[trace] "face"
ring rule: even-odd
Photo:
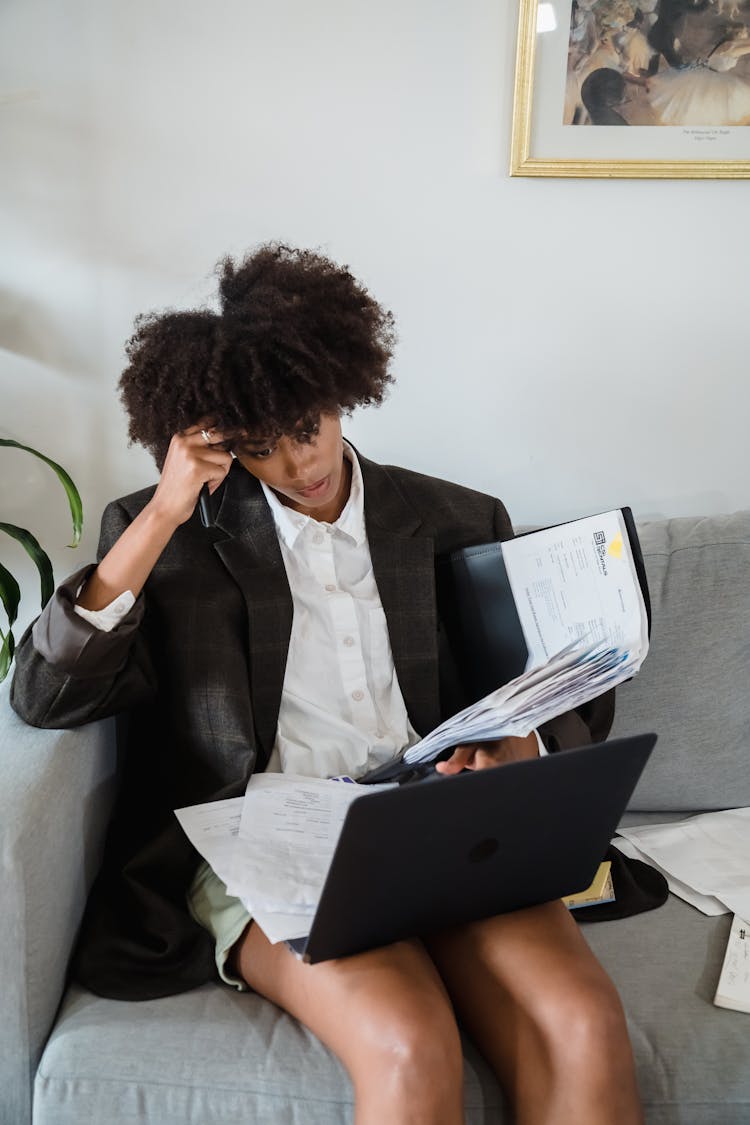
[[[294,433],[270,440],[259,434],[245,437],[232,443],[232,448],[238,460],[251,474],[274,490],[281,502],[295,510],[319,520],[333,522],[341,513],[349,496],[350,474],[344,456],[340,418],[336,415],[322,414],[318,424],[306,430],[300,427]]]

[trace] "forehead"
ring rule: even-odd
[[[266,431],[251,429],[237,432],[235,440],[240,439],[245,446],[264,448],[285,436],[293,436],[319,427],[324,418],[321,414],[317,412],[299,420],[291,431],[283,431],[279,429],[270,429]]]

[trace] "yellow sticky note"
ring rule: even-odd
[[[609,545],[607,552],[610,556],[620,559],[622,558],[623,550],[623,540],[622,536],[619,532],[613,539]]]

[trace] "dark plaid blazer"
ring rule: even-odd
[[[18,647],[11,702],[22,719],[41,727],[70,727],[116,713],[123,753],[123,776],[102,867],[88,904],[74,962],[75,975],[96,993],[122,999],[152,998],[189,989],[216,977],[211,938],[188,914],[184,897],[199,860],[172,813],[179,806],[240,795],[253,771],[264,767],[274,743],[292,620],[292,602],[271,513],[257,480],[235,463],[222,489],[214,528],[204,529],[197,514],[174,533],[127,618],[110,634],[95,629],[72,611],[77,589],[92,567],[84,568],[63,584]],[[435,557],[456,548],[510,537],[513,531],[502,503],[478,492],[399,468],[381,466],[360,457],[364,483],[366,527],[375,575],[387,621],[395,666],[411,723],[423,735],[466,703],[458,670],[440,619],[435,594]],[[552,750],[605,737],[612,720],[613,693],[555,720],[541,733]],[[109,504],[103,516],[99,553],[101,559],[154,493],[151,487]]]

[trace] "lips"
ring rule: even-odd
[[[330,480],[330,474],[304,488],[298,490],[298,494],[307,498],[314,497],[323,493],[326,489]]]

